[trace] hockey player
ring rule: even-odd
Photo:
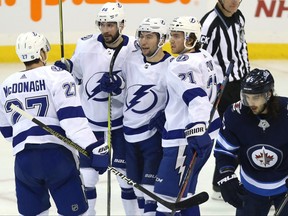
[[[247,49],[247,44],[245,38],[245,18],[239,8],[241,0],[218,0],[216,5],[213,10],[204,15],[200,22],[202,26],[201,33],[202,33],[201,40],[203,44],[202,48],[208,51],[213,57],[219,77],[223,77],[225,74],[231,60],[235,61],[234,66],[218,106],[218,111],[221,118],[222,118],[224,112],[229,105],[240,100],[240,85],[241,81],[249,71],[250,67]],[[215,167],[212,183],[214,193],[212,194],[212,198],[217,199],[222,199],[220,193],[219,187],[217,186],[216,179],[218,174]]]
[[[274,80],[271,73],[267,70],[257,69],[253,69],[242,82],[241,87],[241,101],[235,103],[228,108],[224,114],[223,121],[217,141],[214,153],[216,160],[216,166],[220,173],[217,183],[220,187],[224,201],[235,207],[237,216],[257,215],[266,216],[272,204],[278,209],[287,191],[286,182],[288,175],[288,165],[287,161],[288,153],[288,98],[275,96],[274,91]],[[235,173],[237,161],[240,162],[240,183]],[[280,215],[288,215],[288,207],[286,204]]]
[[[125,140],[127,141],[127,176],[135,182],[141,185],[150,191],[153,191],[159,164],[162,157],[161,136],[161,131],[157,132],[157,125],[164,118],[164,114],[163,110],[167,99],[165,75],[171,58],[171,55],[161,49],[164,44],[167,36],[167,27],[165,21],[161,18],[145,18],[138,27],[136,34],[140,48],[129,56],[123,66],[122,77],[118,74],[114,76],[112,84],[108,75],[104,75],[101,81],[102,89],[109,91],[121,91],[125,85],[125,90],[124,121],[123,119]],[[153,199],[137,190],[135,190],[139,203],[139,207],[144,210],[144,215],[155,215],[157,204]]]
[[[103,5],[98,14],[96,20],[96,24],[99,28],[102,34],[97,34],[89,35],[80,39],[77,43],[76,49],[71,61],[68,61],[71,73],[79,83],[81,92],[81,100],[85,114],[97,138],[103,138],[108,129],[108,93],[101,91],[99,81],[103,74],[109,71],[110,64],[112,55],[117,47],[122,46],[121,50],[116,58],[114,66],[114,72],[118,73],[128,53],[135,49],[134,43],[135,39],[122,34],[125,24],[124,11],[123,6],[119,3],[114,3],[108,2]],[[126,174],[126,158],[125,141],[122,128],[123,112],[123,95],[121,94],[116,96],[112,96],[112,145],[113,151],[112,162],[112,166],[117,168]],[[97,194],[95,186],[99,179],[99,173],[97,172],[87,164],[89,166],[82,166],[80,170],[84,179],[89,206],[89,215],[95,215],[95,206]],[[117,178],[122,191],[121,196],[126,215],[137,215],[139,211],[135,194],[133,188],[120,178]],[[64,64],[59,61],[54,64],[64,67]]]
[[[166,199],[176,201],[184,176],[194,153],[197,152],[197,159],[193,171],[191,179],[184,194],[184,198],[191,195],[195,193],[195,189],[199,172],[208,159],[213,145],[211,139],[214,139],[218,131],[220,124],[219,117],[217,113],[209,128],[210,136],[207,130],[212,104],[216,97],[218,83],[213,58],[207,51],[200,49],[201,45],[199,41],[200,37],[200,30],[201,26],[196,18],[187,16],[188,17],[178,17],[173,20],[169,27],[171,49],[173,54],[180,54],[170,63],[166,76],[167,88],[169,100],[165,109],[166,122],[162,137],[163,155],[157,176],[154,191],[162,196]],[[181,212],[181,215],[200,215],[199,207],[197,206]],[[169,215],[171,211],[158,203],[157,216]],[[175,213],[180,216],[180,211]]]
[[[12,104],[35,116],[41,121],[58,132],[66,136],[90,153],[90,165],[97,170],[106,171],[109,160],[107,152],[108,146],[101,141],[97,141],[90,127],[82,109],[75,82],[69,73],[55,66],[46,66],[46,62],[50,48],[48,40],[42,35],[35,32],[27,32],[19,35],[16,42],[16,51],[19,58],[26,66],[25,70],[11,75],[1,84],[0,99],[0,129],[2,134],[7,140],[12,142],[15,159],[15,179],[18,210],[21,215],[47,215],[50,207],[49,194],[53,197],[60,215],[82,215],[88,208],[87,201],[83,189],[82,179],[80,178],[78,152],[57,138],[51,135],[31,121],[26,119],[11,109]]]

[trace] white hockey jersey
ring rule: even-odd
[[[165,110],[166,120],[162,144],[163,147],[169,147],[183,145],[188,145],[184,133],[185,128],[189,123],[205,122],[207,126],[210,117],[210,113],[217,94],[217,86],[218,82],[213,59],[207,51],[200,49],[200,51],[192,53],[186,53],[178,56],[169,65],[167,76],[167,86],[169,97],[168,103]],[[219,128],[209,128],[211,139],[215,139]],[[216,110],[213,120],[219,120],[219,116]],[[212,126],[214,121],[212,121],[211,127]]]
[[[80,93],[81,101],[85,114],[87,117],[93,131],[107,131],[108,123],[108,93],[101,91],[99,81],[105,72],[109,72],[110,62],[115,50],[105,47],[103,36],[100,34],[98,35],[89,35],[78,40],[75,52],[71,60],[73,63],[73,69],[72,73],[76,80],[80,81]],[[123,46],[117,56],[114,64],[113,73],[119,73],[121,76],[121,68],[128,54],[136,49],[134,44],[135,38],[122,35],[123,39],[124,39]],[[112,129],[116,129],[122,127],[123,123],[123,98],[124,93],[120,94],[120,95],[111,97],[112,111]]]
[[[167,97],[166,78],[168,66],[171,58],[170,54],[165,52],[165,55],[161,61],[154,63],[147,62],[140,49],[128,57],[126,62],[123,67],[123,77],[126,83],[126,94],[124,108],[123,112],[124,116],[123,122],[124,128],[124,135],[126,140],[131,143],[146,140],[155,134],[157,130],[156,129],[150,130],[148,128],[149,121],[158,111],[165,108]]]
[[[29,70],[15,73],[8,77],[1,85],[0,98],[0,129],[2,134],[8,141],[12,141],[14,155],[23,150],[26,144],[46,144],[50,143],[63,145],[76,154],[76,150],[69,146],[40,127],[30,120],[27,119],[11,109],[11,104],[15,105],[34,116],[39,120],[61,134],[67,137],[85,149],[88,145],[97,141],[90,127],[82,109],[79,96],[76,90],[76,85],[71,75],[67,72],[55,66],[44,66]]]

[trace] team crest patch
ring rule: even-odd
[[[233,113],[235,111],[237,111],[237,113],[241,114],[241,110],[240,112],[242,105],[241,101],[239,101],[235,103],[232,105],[232,109]]]
[[[260,121],[258,125],[258,127],[262,128],[264,132],[268,127],[269,129],[270,125],[267,120],[263,119],[260,119]]]
[[[181,55],[179,55],[176,59],[177,62],[187,61],[189,58],[189,56],[185,54]]]
[[[88,40],[89,39],[94,35],[92,34],[85,36],[80,39],[82,40]]]
[[[272,146],[263,144],[259,144],[254,146],[253,146],[247,150],[248,159],[253,167],[259,170],[260,169],[274,168],[276,169],[281,163],[283,159],[283,152],[278,149]]]

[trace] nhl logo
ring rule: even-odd
[[[147,68],[151,65],[148,63],[147,62],[144,66],[145,69],[149,69]]]
[[[72,211],[73,211],[75,212],[79,210],[78,204],[73,204],[71,207]]]

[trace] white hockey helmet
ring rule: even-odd
[[[152,18],[148,17],[144,19],[139,26],[136,32],[136,36],[137,38],[139,37],[139,33],[143,31],[150,32],[158,33],[160,37],[160,39],[164,39],[165,40],[168,33],[168,28],[164,19],[160,18]]]
[[[125,21],[123,4],[117,3],[108,2],[104,4],[97,15],[96,20],[96,24],[100,25],[99,24],[99,22],[116,22],[119,24],[124,21]]]
[[[40,59],[41,58],[40,53],[42,49],[46,52],[49,52],[51,48],[49,43],[47,39],[41,34],[39,34],[35,32],[26,32],[28,33],[23,33],[19,35],[16,41],[16,52],[21,62],[27,62],[32,61],[36,59]]]
[[[194,33],[197,39],[197,41],[200,41],[201,33],[201,25],[197,19],[198,18],[196,18],[192,16],[181,16],[183,17],[178,17],[174,18],[169,27],[169,32],[174,31],[179,31],[184,32],[185,39],[186,38],[188,38],[191,33]]]

